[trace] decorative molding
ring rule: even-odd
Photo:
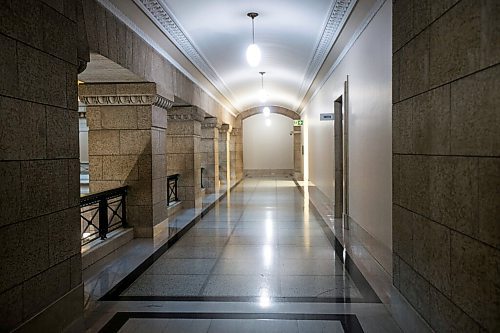
[[[378,12],[379,12],[387,0],[378,0],[376,4],[372,8],[370,12],[362,23],[355,32],[336,60],[320,83],[315,91],[308,99],[307,104],[302,101],[297,111],[302,115],[306,107],[309,103],[317,94],[328,80],[358,39]]]
[[[80,96],[80,98],[86,106],[111,106],[120,105],[124,106],[129,105],[153,105],[157,106],[161,108],[167,109],[172,108],[173,102],[160,95],[90,95],[88,96]]]
[[[231,132],[231,135],[234,136],[239,136],[241,133],[241,128],[233,128]]]
[[[203,123],[204,119],[204,112],[196,107],[178,107],[173,109],[172,109],[167,112],[167,121],[179,122],[182,121],[197,121]]]
[[[207,119],[206,117],[202,123],[202,128],[220,128],[220,124],[218,123],[217,118],[213,117],[208,117]]]
[[[228,124],[222,124],[219,129],[219,133],[222,134],[227,133],[231,133],[232,129],[232,126]]]
[[[154,100],[153,105],[164,109],[166,110],[171,109],[173,105],[173,101],[170,100],[162,96],[158,95],[156,95]]]
[[[232,104],[236,99],[231,91],[215,70],[201,53],[183,30],[169,9],[165,6],[163,2],[158,0],[133,0],[157,26],[179,49],[193,64]]]
[[[315,51],[309,64],[300,89],[299,96],[301,96],[298,107],[299,107],[307,92],[310,88],[322,65],[326,59],[331,49],[355,4],[358,0],[336,0],[331,8],[329,17],[323,29],[323,31],[315,49]]]

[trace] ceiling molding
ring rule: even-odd
[[[109,11],[141,38],[162,56],[166,59],[177,69],[199,87],[210,97],[221,105],[225,111],[226,111],[234,117],[236,117],[239,112],[230,101],[223,101],[211,91],[207,88],[191,73],[185,68],[175,59],[159,44],[155,41],[134,22],[121,11],[116,5],[111,2],[113,0],[97,0],[97,2]],[[219,91],[218,91],[221,97],[226,97]],[[211,83],[214,86],[214,90],[217,90],[217,87]],[[203,77],[204,75],[200,72]],[[157,25],[155,26],[159,29]]]
[[[184,31],[171,12],[160,0],[133,0],[157,26],[177,47],[200,72],[227,98],[234,108],[236,99],[234,95],[214,69],[194,44]]]
[[[357,0],[335,0],[330,11],[329,17],[325,24],[311,60],[310,61],[299,92],[299,102],[295,109],[298,109],[306,95],[318,73],[322,65],[325,61],[342,28],[347,20]]]

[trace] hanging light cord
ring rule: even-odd
[[[254,23],[254,17],[252,17],[252,43],[255,44],[255,38]]]

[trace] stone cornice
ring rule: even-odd
[[[220,124],[218,123],[217,118],[213,117],[206,117],[202,123],[202,128],[220,128]]]
[[[153,105],[165,109],[171,109],[173,102],[162,96],[158,95],[146,95],[142,94],[136,95],[129,94],[131,95],[86,95],[80,96],[81,101],[87,106],[116,106],[123,105],[121,106],[134,105]]]
[[[204,112],[200,110],[196,107],[179,107],[171,109],[167,112],[167,121],[197,121],[202,123],[205,119]]]

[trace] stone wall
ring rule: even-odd
[[[60,331],[83,313],[83,293],[81,271],[79,202],[79,169],[77,75],[80,58],[78,52],[78,1],[47,1],[27,0],[23,1],[2,1],[0,9],[0,243],[2,247],[0,254],[0,331],[9,331],[17,327],[22,331]],[[47,318],[59,318],[47,327]]]
[[[500,96],[500,7],[497,0],[429,1],[394,1],[393,16],[393,216],[394,284],[424,318],[436,331],[471,332],[485,330],[493,332],[500,329],[499,313],[500,245],[500,118],[499,114]]]
[[[224,122],[232,124],[234,117],[224,109],[221,105],[170,63],[129,27],[95,0],[84,0],[85,24],[89,42],[90,51],[101,55],[111,60],[149,82],[155,82],[157,86],[157,93],[173,101],[174,96],[191,105],[197,106],[209,114]]]

